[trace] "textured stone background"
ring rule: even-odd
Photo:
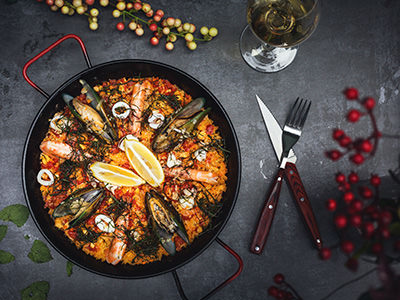
[[[344,120],[343,116],[352,104],[344,100],[341,91],[347,86],[358,87],[362,96],[373,95],[378,101],[376,112],[379,128],[386,133],[398,133],[400,112],[399,93],[400,65],[400,2],[382,0],[324,1],[320,25],[311,38],[301,45],[294,63],[285,70],[275,74],[261,74],[249,68],[241,58],[238,44],[240,34],[246,23],[245,16],[246,1],[177,1],[155,0],[150,3],[155,7],[162,8],[169,14],[194,23],[199,27],[203,25],[213,25],[219,28],[219,36],[209,44],[199,45],[196,51],[190,52],[179,42],[174,52],[165,52],[162,46],[154,48],[148,43],[149,33],[143,38],[138,38],[129,32],[118,33],[114,28],[115,22],[109,9],[100,16],[100,29],[96,32],[89,31],[85,17],[66,17],[50,11],[46,5],[31,1],[19,1],[11,6],[1,0],[0,9],[0,96],[0,188],[1,194],[0,209],[10,204],[24,202],[21,178],[21,159],[25,138],[32,121],[45,99],[23,80],[21,72],[25,62],[57,39],[68,33],[78,34],[84,40],[93,64],[119,59],[138,58],[160,61],[184,70],[206,85],[225,107],[235,127],[241,146],[243,170],[241,187],[237,204],[227,225],[220,237],[237,251],[243,258],[245,265],[241,276],[213,298],[218,299],[266,299],[272,275],[279,271],[284,272],[289,281],[298,288],[304,299],[320,299],[338,285],[356,276],[343,268],[344,256],[334,252],[331,261],[320,262],[286,186],[282,190],[280,202],[266,248],[261,256],[252,255],[248,250],[251,235],[276,165],[275,157],[254,97],[256,93],[265,101],[278,120],[283,122],[293,100],[300,95],[314,101],[302,140],[295,147],[299,158],[298,167],[311,199],[324,241],[331,246],[338,241],[332,228],[331,215],[324,210],[324,199],[335,192],[333,174],[339,170],[349,171],[354,167],[346,160],[333,164],[323,157],[323,151],[334,146],[330,137],[332,128],[343,127],[352,136],[367,135],[366,121],[351,127]],[[21,229],[10,223],[7,236],[0,244],[0,248],[12,252],[16,258],[15,262],[0,266],[0,299],[18,299],[20,290],[36,280],[48,280],[51,286],[48,299],[175,299],[179,297],[170,274],[143,280],[115,280],[95,275],[75,267],[73,277],[67,277],[65,269],[66,260],[52,248],[53,261],[38,266],[26,258],[34,238],[45,241],[30,218]],[[195,261],[178,270],[190,299],[197,299],[237,269],[232,258],[215,243]],[[53,51],[31,67],[29,73],[32,79],[50,93],[71,76],[86,67],[75,42],[68,42]],[[384,175],[396,164],[399,151],[399,140],[383,139],[377,157],[357,169],[364,179],[372,172]],[[340,292],[331,299],[356,299],[360,293],[377,282],[374,274]],[[363,264],[358,273],[368,270],[373,266]],[[31,235],[30,241],[23,238],[25,234]]]

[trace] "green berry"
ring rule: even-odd
[[[212,37],[214,37],[218,35],[218,31],[217,28],[213,27],[209,29],[209,35]]]
[[[185,36],[185,40],[188,42],[192,42],[194,38],[192,34],[191,33],[187,33]]]
[[[203,35],[207,35],[209,33],[209,29],[205,26],[203,26],[202,28],[201,26],[200,33]]]
[[[187,47],[191,50],[193,51],[194,50],[198,47],[197,46],[196,42],[192,41],[191,41],[187,43]]]

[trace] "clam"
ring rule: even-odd
[[[153,140],[151,146],[154,152],[158,153],[171,150],[184,140],[185,134],[190,134],[198,125],[208,113],[211,109],[211,108],[201,111],[204,106],[205,102],[205,98],[197,98],[189,103],[175,114],[171,118],[163,127],[161,127],[158,133]],[[190,119],[188,118],[193,117]]]
[[[55,218],[61,217],[69,215],[73,215],[74,217],[69,223],[69,228],[74,227],[78,225],[87,219],[96,209],[98,205],[104,197],[103,189],[95,189],[91,187],[87,187],[79,190],[75,192],[57,206],[52,215],[54,219]]]
[[[174,242],[172,238],[174,233],[178,234],[188,245],[189,243],[188,236],[184,226],[181,221],[179,215],[173,207],[164,200],[164,197],[153,190],[146,193],[146,208],[148,212],[149,216],[149,220],[152,228],[158,237],[162,246],[170,255],[174,255],[176,252],[176,247]]]

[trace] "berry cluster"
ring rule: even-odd
[[[273,276],[274,283],[278,285],[279,286],[270,286],[268,289],[268,294],[276,299],[283,300],[302,300],[302,299],[294,288],[286,281],[285,280],[284,275],[280,273],[278,273]]]
[[[174,50],[174,42],[180,37],[186,41],[186,45],[188,49],[193,50],[197,49],[197,42],[206,42],[211,40],[218,35],[218,30],[214,27],[209,28],[205,26],[201,27],[200,32],[200,37],[195,38],[196,25],[186,22],[184,24],[180,18],[166,17],[162,9],[154,10],[149,3],[145,3],[140,0],[122,1],[99,0],[99,4],[104,7],[110,6],[114,7],[112,14],[114,18],[123,18],[116,25],[116,29],[120,31],[125,30],[126,25],[138,36],[143,36],[145,32],[143,28],[147,28],[154,34],[150,39],[150,44],[154,46],[158,45],[163,36],[166,40],[165,49],[169,51]],[[88,16],[89,26],[91,30],[98,30],[98,20],[99,10],[96,8],[89,8],[95,4],[95,0],[75,0],[71,1],[61,0],[45,0],[46,3],[52,11],[56,11],[60,9],[61,13],[67,15],[73,15],[75,12],[80,15]],[[146,17],[138,17],[142,13]],[[39,2],[43,2],[44,0],[37,0]]]
[[[375,100],[370,97],[360,100],[358,90],[354,88],[348,88],[343,92],[349,101],[354,101],[360,105],[363,109],[363,111],[356,109],[349,110],[346,117],[347,121],[353,123],[358,122],[361,117],[365,116],[369,116],[373,127],[373,131],[369,137],[353,139],[346,135],[344,131],[340,129],[334,129],[332,135],[333,139],[345,150],[340,151],[336,149],[332,150],[326,152],[327,157],[334,161],[337,160],[346,154],[350,154],[349,158],[354,164],[359,165],[363,163],[365,159],[374,155],[378,144],[378,140],[381,136],[381,134],[378,130],[375,117],[373,113],[373,110],[375,106]]]
[[[393,221],[398,222],[396,214],[395,207],[383,206],[379,194],[379,188],[381,181],[379,176],[372,174],[368,185],[359,183],[359,175],[355,172],[351,172],[347,177],[342,173],[336,174],[336,181],[338,184],[338,188],[342,193],[342,197],[340,202],[332,198],[328,199],[326,203],[326,207],[330,212],[335,212],[334,223],[339,232],[341,237],[340,248],[343,253],[349,256],[346,266],[350,269],[355,271],[358,266],[358,257],[365,252],[369,252],[378,256],[382,254],[384,249],[384,241],[390,238],[392,234],[391,231]],[[356,251],[356,247],[354,242],[345,236],[348,232],[354,229],[361,234],[363,245]],[[319,253],[321,259],[326,260],[331,257],[333,247],[325,247]],[[394,250],[400,251],[400,239],[394,242]]]

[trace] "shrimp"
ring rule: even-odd
[[[124,231],[128,223],[128,220],[125,213],[124,215],[119,216],[116,221],[115,223],[116,227],[114,232],[115,236],[112,242],[107,255],[106,260],[110,264],[114,265],[118,264],[121,260],[125,252],[127,244],[127,237]]]
[[[40,146],[41,151],[50,156],[54,157],[58,157],[66,159],[71,159],[73,156],[73,150],[71,146],[65,143],[57,141],[43,141]]]
[[[180,167],[177,167],[173,168],[164,168],[164,172],[166,176],[171,177],[177,177],[186,180],[191,180],[203,182],[211,184],[217,184],[218,180],[218,176],[214,173],[201,170],[186,168],[187,169]]]
[[[83,161],[83,156],[80,152],[74,151],[72,147],[69,145],[63,142],[59,141],[53,141],[47,140],[49,141],[43,141],[40,146],[41,151],[46,154],[53,157],[56,157],[64,159],[69,159],[75,161]],[[86,159],[91,157],[91,155],[87,153],[85,153],[85,154]]]
[[[138,82],[134,85],[131,99],[130,104],[132,111],[130,118],[131,122],[133,122],[129,126],[130,133],[137,137],[140,132],[141,128],[142,113],[144,106],[144,102],[147,97],[151,94],[152,88],[151,81],[145,80],[142,82]]]

